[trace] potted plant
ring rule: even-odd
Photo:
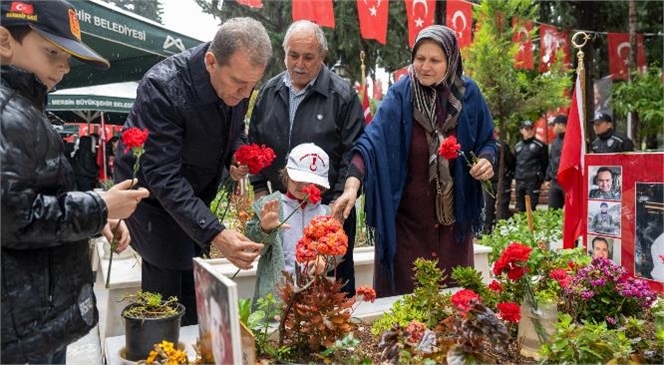
[[[154,349],[154,345],[167,341],[178,345],[181,319],[185,312],[185,307],[177,301],[177,297],[171,297],[163,301],[161,294],[144,291],[138,291],[137,293],[123,297],[123,300],[130,299],[133,301],[122,310],[121,314],[125,322],[125,356],[127,360],[136,361],[147,358],[150,352]]]

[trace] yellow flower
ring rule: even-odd
[[[151,364],[155,361],[157,354],[158,356],[158,352],[153,350],[153,351],[150,352],[148,358],[147,357],[146,362],[147,364]]]

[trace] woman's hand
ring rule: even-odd
[[[474,178],[481,181],[490,180],[494,175],[493,167],[491,163],[487,159],[483,158],[479,158],[477,162],[472,167],[470,170],[470,175]]]
[[[351,211],[354,206],[361,183],[359,179],[351,176],[347,178],[345,184],[343,193],[336,199],[332,205],[332,215],[337,219],[343,224],[344,220],[349,216]]]

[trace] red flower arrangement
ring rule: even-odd
[[[457,138],[453,135],[449,136],[444,138],[441,143],[438,151],[438,155],[448,160],[453,160],[460,156],[464,158],[467,164],[471,168],[477,163],[478,159],[471,150],[472,159],[472,163],[468,159],[462,149],[460,144],[458,143]],[[493,189],[489,180],[481,180],[481,183],[484,189],[490,196],[495,198],[495,193],[494,195]]]
[[[311,220],[308,226],[303,230],[304,236],[296,243],[296,261],[300,263],[306,263],[315,260],[319,255],[324,256],[330,256],[334,259],[335,255],[345,255],[348,245],[348,238],[343,229],[343,227],[339,221],[333,217],[329,216],[319,216]]]
[[[499,316],[504,320],[508,322],[517,323],[521,320],[521,310],[519,305],[513,302],[505,302],[503,303],[498,303],[497,308],[499,311]]]
[[[468,289],[462,289],[453,294],[450,299],[452,304],[463,314],[469,311],[472,306],[472,301],[481,302],[479,295],[472,290]]]
[[[235,158],[238,163],[242,165],[247,165],[251,174],[257,174],[263,169],[271,165],[276,156],[275,152],[270,147],[266,147],[265,145],[250,144],[239,147],[235,154]]]

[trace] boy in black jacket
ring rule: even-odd
[[[108,68],[108,62],[81,42],[80,29],[74,8],[67,1],[5,1],[1,2],[0,35],[0,59],[2,66],[0,90],[1,236],[2,298],[1,309],[1,363],[66,363],[66,346],[88,333],[98,320],[88,248],[88,238],[103,231],[110,240],[111,232],[107,219],[125,218],[133,212],[140,200],[148,195],[147,190],[130,190],[131,181],[127,180],[101,195],[91,192],[77,192],[73,170],[65,155],[62,139],[50,124],[44,113],[47,93],[69,72],[70,56],[97,67]],[[120,225],[117,234],[121,250],[129,244],[129,235],[125,225]]]

